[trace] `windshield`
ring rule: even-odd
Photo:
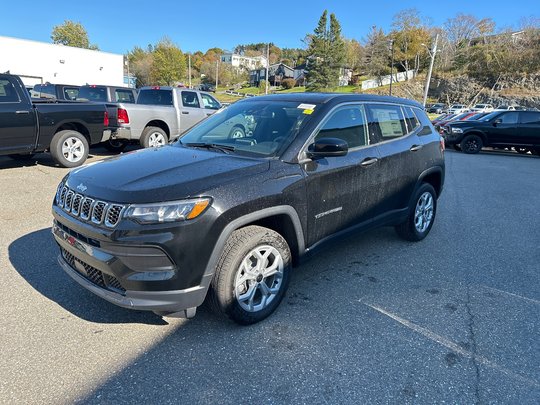
[[[230,153],[236,153],[267,157],[275,156],[292,142],[301,128],[311,119],[313,110],[317,105],[309,105],[298,102],[274,101],[258,101],[254,99],[234,104],[227,108],[216,113],[196,126],[181,137],[177,145],[199,147],[203,145],[212,146],[227,146]]]

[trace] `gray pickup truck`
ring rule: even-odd
[[[153,86],[140,88],[136,104],[118,103],[118,128],[111,136],[110,146],[119,150],[123,148],[127,142],[137,141],[144,147],[154,147],[164,145],[173,140],[202,120],[219,110],[223,106],[212,96],[204,92],[185,88]]]

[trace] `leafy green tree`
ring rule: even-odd
[[[153,48],[153,60],[150,72],[151,78],[153,83],[159,85],[173,85],[184,78],[186,74],[186,60],[181,50],[168,38],[164,38]]]
[[[369,75],[380,79],[383,76],[390,74],[390,48],[389,39],[382,29],[374,26],[368,35],[365,47],[365,65],[366,71]]]
[[[151,71],[154,59],[152,51],[142,49],[141,47],[135,46],[133,50],[129,52],[127,57],[129,65],[130,72],[137,78],[137,87],[147,86],[153,84],[152,82]]]
[[[55,26],[53,28],[51,36],[53,43],[58,44],[75,47],[94,50],[99,50],[98,46],[94,44],[90,44],[89,38],[86,30],[80,22],[74,22],[66,19],[63,24]]]
[[[312,34],[308,36],[309,47],[306,53],[308,58],[306,74],[308,84],[307,91],[320,91],[334,88],[338,85],[340,68],[342,68],[345,61],[345,44],[341,32],[341,27],[333,12],[330,16],[330,22],[328,25],[328,14],[326,9],[320,18],[317,26]]]

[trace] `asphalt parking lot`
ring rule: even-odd
[[[160,318],[153,314],[125,310],[103,301],[75,284],[56,264],[57,249],[50,234],[50,204],[57,185],[68,169],[53,168],[52,159],[43,154],[28,166],[0,157],[0,343],[0,403],[251,403],[538,403],[540,396],[540,173],[540,157],[491,152],[469,155],[448,151],[446,184],[432,232],[422,243],[405,243],[388,227],[336,242],[294,272],[288,294],[277,312],[263,323],[243,328],[217,317],[203,307],[192,320]],[[89,162],[102,158],[107,152],[97,150]]]

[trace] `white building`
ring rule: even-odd
[[[8,71],[13,74],[35,76],[42,79],[22,78],[26,85],[38,84],[42,81],[58,84],[68,84],[75,85],[94,84],[124,86],[123,55],[34,41],[0,36],[0,73]]]
[[[232,53],[228,53],[221,55],[221,62],[230,64],[234,67],[238,68],[242,67],[248,70],[252,70],[261,67],[267,67],[267,61],[266,57],[262,56],[250,57]]]

